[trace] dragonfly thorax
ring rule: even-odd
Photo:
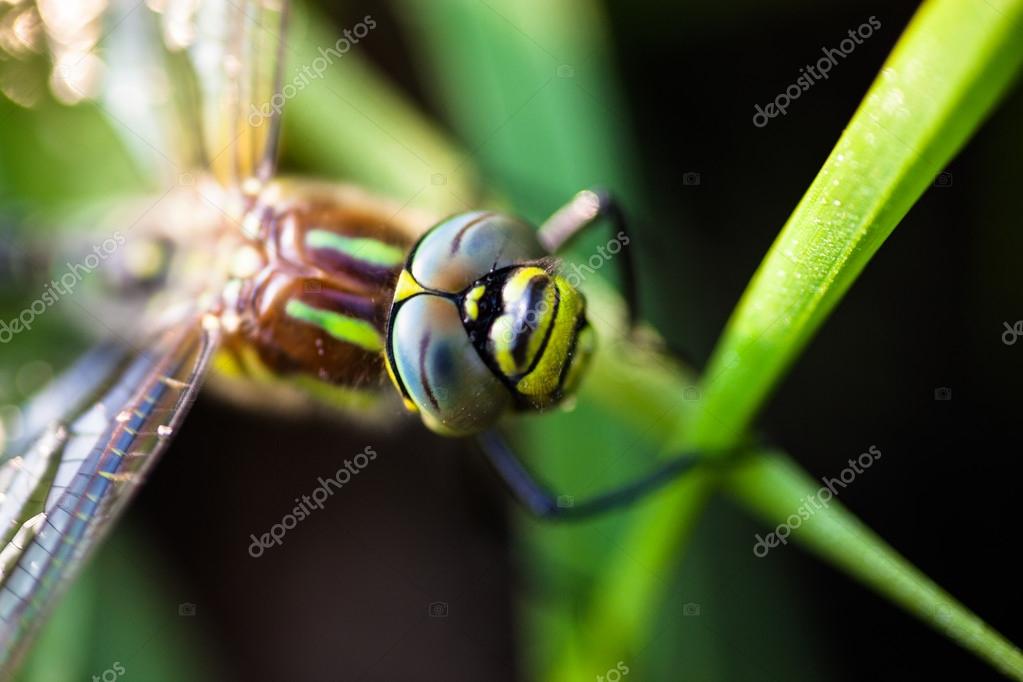
[[[249,378],[311,378],[338,389],[337,393],[379,389],[383,384],[383,351],[386,322],[397,278],[416,231],[413,225],[397,219],[395,206],[357,190],[342,186],[290,182],[271,185],[249,212],[250,238],[236,253],[242,266],[225,288],[223,320],[230,321],[222,366]],[[255,248],[259,255],[248,254]]]

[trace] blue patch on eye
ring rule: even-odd
[[[436,384],[446,384],[455,379],[455,364],[449,343],[442,343],[440,344],[434,344],[434,350],[431,354],[430,363],[431,374]]]

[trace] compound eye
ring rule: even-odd
[[[415,250],[410,267],[411,274],[419,284],[427,288],[455,294],[463,291],[488,273],[518,263],[536,260],[548,255],[540,244],[532,227],[510,217],[490,212],[478,211],[454,216],[433,227],[423,238]]]
[[[395,311],[388,343],[395,376],[421,414],[425,424],[433,430],[444,435],[470,435],[489,428],[511,405],[512,397],[510,392],[484,363],[470,341],[462,322],[460,311],[453,301],[434,295],[422,294],[406,299]]]

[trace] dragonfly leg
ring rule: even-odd
[[[579,501],[572,498],[554,493],[535,477],[501,435],[492,430],[480,435],[479,441],[490,462],[519,502],[534,516],[550,520],[571,520],[587,518],[630,505],[669,482],[699,466],[734,459],[730,457],[716,457],[712,459],[703,454],[694,453],[678,455],[662,462],[651,473],[613,490]]]
[[[606,190],[596,188],[581,191],[570,201],[551,216],[539,229],[538,236],[542,244],[553,254],[558,253],[586,229],[598,224],[604,219],[609,220],[614,230],[614,238],[607,246],[607,252],[600,250],[601,257],[606,259],[615,258],[621,277],[622,292],[627,308],[628,321],[630,328],[634,327],[639,318],[639,312],[634,260],[630,246],[632,241],[621,206]],[[617,245],[618,251],[612,251],[612,242]]]
[[[600,224],[603,219],[607,219],[615,230],[613,242],[617,243],[618,249],[617,255],[611,252],[611,241],[607,246],[607,253],[600,251],[602,257],[615,258],[621,278],[622,293],[626,306],[630,340],[642,344],[649,340],[642,335],[635,333],[640,314],[635,260],[631,246],[633,237],[629,229],[622,207],[609,192],[598,187],[579,192],[565,205],[554,213],[539,229],[538,236],[545,248],[552,254],[558,253],[588,228]],[[670,351],[691,368],[697,366],[690,354],[680,349],[674,348]]]

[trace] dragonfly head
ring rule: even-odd
[[[428,427],[446,435],[469,435],[488,429],[508,410],[541,410],[554,405],[576,388],[594,346],[594,334],[586,319],[584,296],[555,271],[554,263],[537,240],[532,227],[504,215],[476,211],[450,218],[428,231],[411,252],[398,281],[388,323],[386,350],[388,372],[411,410],[419,412]]]

